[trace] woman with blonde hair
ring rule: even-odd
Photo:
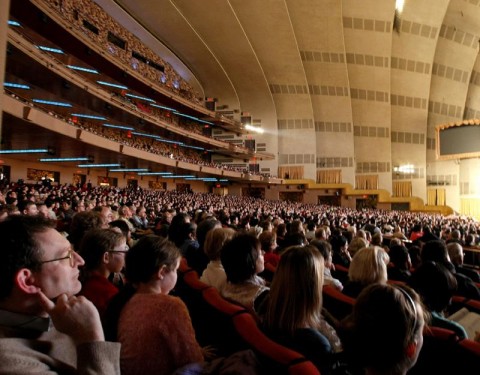
[[[329,373],[330,366],[333,358],[333,353],[341,350],[341,344],[333,328],[326,323],[321,314],[322,306],[322,292],[324,276],[324,260],[320,252],[313,246],[295,246],[287,249],[282,255],[272,283],[269,295],[265,301],[266,308],[263,322],[266,333],[274,340],[292,349],[301,353],[318,367],[322,373]]]
[[[353,258],[349,268],[348,277],[348,281],[344,286],[343,293],[355,299],[366,286],[376,283],[385,284],[388,278],[387,270],[387,266],[390,260],[388,255],[384,249],[377,246],[371,247],[364,247],[357,252]]]
[[[227,279],[226,274],[220,259],[221,250],[225,244],[231,240],[235,236],[236,232],[230,228],[215,228],[207,233],[204,245],[204,252],[210,260],[200,279],[203,282],[214,287],[219,291]]]

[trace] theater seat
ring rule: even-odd
[[[202,291],[202,296],[204,300],[214,308],[223,314],[229,317],[239,314],[244,312],[247,313],[247,311],[245,307],[232,303],[224,299],[219,293],[216,288],[211,287]]]
[[[202,282],[199,279],[197,272],[193,270],[188,270],[190,271],[185,272],[183,276],[184,281],[190,288],[201,291],[210,287],[209,285]]]
[[[332,286],[327,285],[323,287],[322,295],[323,297],[323,306],[335,319],[340,320],[342,319],[351,313],[353,309],[353,305],[355,304],[355,299],[348,296],[342,293]]]
[[[459,342],[459,345],[466,350],[477,357],[478,362],[477,362],[480,366],[480,343],[476,341],[469,339],[464,339]],[[480,372],[480,367],[479,370]]]
[[[197,340],[201,346],[209,346],[213,348],[216,355],[223,357],[228,356],[240,350],[249,348],[238,335],[231,320],[231,315],[237,313],[246,312],[245,308],[231,304],[222,299],[215,288],[207,285],[199,281],[197,272],[192,270],[185,273],[179,273],[180,276],[175,289],[178,291],[178,295],[186,304],[190,315],[195,332]]]
[[[480,367],[480,353],[478,348],[480,344],[476,343],[471,340],[460,340],[454,332],[446,329],[434,327],[427,327],[423,334],[423,347],[421,351],[416,364],[408,373],[409,375],[432,374],[449,374],[478,375]]]
[[[406,282],[397,280],[392,280],[390,279],[386,281],[388,282],[386,283],[394,285],[399,285],[401,286],[406,285]]]
[[[346,283],[348,280],[348,268],[342,265],[338,264],[334,264],[334,267],[335,269],[331,271],[332,276],[342,282],[342,284]]]
[[[275,342],[266,336],[258,327],[255,320],[250,313],[244,313],[242,314],[237,314],[233,316],[233,323],[238,333],[242,338],[268,365],[269,369],[269,373],[287,373],[290,375],[319,375],[319,371],[313,363],[309,361],[302,355]]]
[[[263,272],[258,275],[269,282],[272,282],[274,275],[276,271],[276,267],[270,263],[265,263],[265,268]]]
[[[450,305],[448,308],[449,315],[459,310],[464,307],[468,309],[470,311],[480,314],[480,301],[476,300],[473,300],[466,297],[454,295],[452,298]]]

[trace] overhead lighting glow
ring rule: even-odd
[[[129,88],[123,85],[111,83],[103,81],[97,81],[98,84],[102,85],[116,88],[123,89],[127,90]]]
[[[127,168],[121,169],[123,168],[119,168],[117,169],[110,169],[109,172],[146,172],[149,170],[146,168]]]
[[[50,105],[62,107],[72,107],[72,105],[68,103],[62,102],[52,101],[40,99],[32,99],[33,102],[36,103]]]
[[[49,52],[60,54],[64,54],[64,53],[61,49],[55,48],[44,46],[37,46],[40,50],[44,51]]]
[[[258,127],[247,124],[246,126],[245,124],[245,129],[259,134],[263,134],[264,133],[264,129],[262,129]]]
[[[22,25],[19,22],[11,20],[8,20],[8,25],[11,26],[15,26],[19,27]]]
[[[164,176],[164,178],[189,178],[194,177],[196,176],[190,175],[167,175],[169,176]]]
[[[138,99],[143,100],[150,102],[155,102],[155,101],[151,99],[146,97],[142,97],[137,95],[127,93],[126,96],[129,97]]]
[[[104,123],[106,124],[103,124],[104,127],[120,129],[125,130],[134,130],[134,128],[132,127],[123,126],[110,124]]]
[[[73,113],[70,115],[73,117],[85,118],[99,120],[104,120],[102,121],[108,120],[104,117],[100,116],[89,115],[85,114]]]
[[[410,174],[414,173],[415,167],[414,169],[414,165],[408,164],[407,165],[395,166],[394,168],[394,172],[406,174]]]
[[[155,176],[155,175],[162,176],[171,175],[174,173],[170,172],[142,172],[137,174],[139,175],[150,176],[148,175]]]
[[[405,0],[396,0],[396,3],[395,8],[397,11],[397,12],[401,13],[403,12]]]
[[[152,103],[149,105],[157,108],[168,110],[171,111],[176,111],[175,109],[160,105]]]
[[[38,160],[41,162],[71,162],[88,161],[92,159],[88,157],[67,157],[65,158],[42,158]]]
[[[20,154],[39,153],[45,153],[49,152],[49,149],[15,149],[11,150],[0,150],[0,154]]]
[[[113,163],[111,164],[81,164],[77,165],[77,167],[82,168],[112,168],[121,167],[121,164],[117,163]]]
[[[96,74],[100,74],[99,73],[97,70],[83,67],[71,65],[67,65],[67,67],[73,70],[79,71]]]
[[[4,87],[14,88],[21,89],[30,89],[30,86],[22,84],[11,83],[9,82],[4,82]]]

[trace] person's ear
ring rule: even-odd
[[[18,289],[27,294],[37,294],[40,289],[35,283],[36,282],[34,274],[31,270],[26,268],[22,268],[16,273],[14,281]]]
[[[163,280],[166,274],[167,272],[168,274],[168,267],[167,269],[166,265],[162,265],[159,270],[157,276],[158,274],[158,279]]]
[[[110,261],[110,254],[109,252],[105,252],[103,256],[103,263],[108,264]]]
[[[405,352],[408,358],[412,358],[415,356],[417,349],[417,342],[416,340],[407,345]]]

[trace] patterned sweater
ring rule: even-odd
[[[203,357],[201,349],[195,338],[195,334],[188,311],[185,305],[179,298],[161,294],[148,294],[136,293],[122,309],[118,326],[118,340],[122,343],[121,356],[121,375],[148,374],[162,375],[170,374],[177,369],[187,364],[197,362],[203,362]]]

